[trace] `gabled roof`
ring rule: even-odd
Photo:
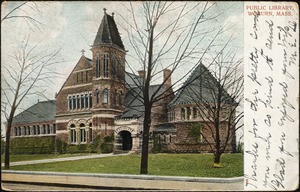
[[[126,118],[139,117],[143,114],[144,110],[144,105],[141,100],[142,95],[143,93],[140,87],[133,87],[126,93],[125,98],[124,104],[125,106],[125,110],[122,115],[119,116],[119,118]],[[152,85],[150,86],[149,95],[152,96],[155,91],[158,90],[158,89],[160,85]],[[158,92],[158,94],[161,94],[165,89],[164,85]]]
[[[13,123],[20,123],[37,122],[50,121],[55,120],[56,108],[56,102],[53,100],[48,100],[50,101],[45,101],[39,102],[30,107],[24,111],[17,115],[13,118]]]
[[[104,16],[103,17],[100,25],[96,36],[94,42],[93,46],[100,44],[113,44],[124,50],[125,49],[122,41],[117,27],[113,17],[104,12]]]
[[[142,84],[143,82],[143,78],[139,76],[125,71],[125,77],[126,85],[125,83],[126,88],[128,88],[137,87],[137,86]]]
[[[183,86],[184,88],[180,90],[169,104],[170,107],[180,104],[185,104],[199,102],[214,102],[214,98],[212,94],[213,90],[213,89],[217,89],[218,82],[215,78],[206,67],[202,64],[199,64],[194,70],[188,78],[184,83]],[[231,98],[229,94],[224,90],[223,91],[223,95],[224,93],[225,97],[223,97],[223,102],[232,103],[234,103]]]

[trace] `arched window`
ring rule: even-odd
[[[92,108],[92,94],[90,92],[89,97],[89,108]]]
[[[36,127],[37,126],[33,125],[33,135],[34,135],[38,134],[36,132]]]
[[[71,124],[70,127],[70,142],[72,143],[76,143],[76,129],[74,124]]]
[[[80,141],[81,143],[85,143],[86,141],[86,137],[85,124],[81,123],[80,126]]]
[[[68,98],[68,106],[69,110],[72,110],[72,97],[70,95]]]
[[[76,99],[74,95],[72,99],[73,103],[72,101],[73,104],[72,109],[76,109]]]
[[[98,51],[96,54],[96,78],[100,77],[100,54]]]
[[[15,127],[14,130],[14,135],[17,136],[18,136],[17,127]]]
[[[27,127],[28,131],[27,130],[28,135],[31,135],[30,126]]]
[[[88,94],[85,94],[85,108],[88,108],[89,106],[88,99],[89,101],[88,97]]]
[[[112,77],[115,78],[116,76],[116,58],[115,54],[113,54],[112,59]]]
[[[99,104],[100,100],[100,94],[98,89],[96,89],[95,93],[96,99],[96,103]]]
[[[108,98],[109,92],[108,94],[108,89],[104,89],[103,92],[103,103],[107,104],[108,102]]]
[[[40,136],[40,126],[38,124],[36,127],[37,132],[36,130],[38,136],[39,134]]]
[[[109,71],[109,55],[106,51],[106,53],[104,53],[104,77],[106,77],[107,78],[109,73],[108,69]]]
[[[84,95],[82,93],[81,98],[81,108],[84,108]]]

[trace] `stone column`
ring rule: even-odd
[[[87,126],[85,127],[86,139],[86,143],[90,143],[89,132],[89,126]]]

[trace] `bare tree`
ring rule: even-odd
[[[140,64],[140,68],[145,72],[145,78],[141,81],[132,80],[137,88],[130,90],[140,102],[143,108],[143,119],[142,148],[140,174],[148,174],[148,158],[149,134],[151,123],[151,116],[152,108],[160,101],[185,87],[180,85],[185,76],[195,69],[196,66],[201,63],[208,52],[214,49],[220,53],[229,42],[230,38],[224,43],[220,43],[219,39],[226,29],[223,27],[215,27],[205,28],[206,25],[222,15],[224,12],[218,13],[211,11],[215,5],[214,3],[202,2],[196,2],[192,3],[186,2],[143,2],[140,10],[142,16],[137,17],[136,11],[131,3],[127,9],[131,14],[131,18],[121,16],[125,22],[119,24],[126,31],[129,38],[129,42],[133,49],[133,53],[129,55]],[[164,85],[168,78],[182,67],[187,64],[191,67],[170,86],[166,88]],[[150,93],[151,84],[157,80],[163,69],[164,68],[170,68],[170,74],[163,81],[163,82],[154,92]],[[130,64],[126,65],[134,72]]]
[[[10,63],[3,63],[2,65],[1,80],[2,84],[1,89],[1,93],[2,97],[1,106],[2,113],[5,115],[6,121],[6,132],[5,155],[5,168],[9,169],[9,151],[11,131],[14,116],[16,111],[20,106],[23,101],[27,98],[34,95],[43,95],[43,88],[48,87],[49,83],[53,83],[51,79],[55,77],[57,73],[54,67],[55,64],[60,63],[57,59],[58,54],[60,51],[60,49],[49,53],[40,53],[38,44],[33,46],[29,44],[30,40],[29,35],[21,44],[19,49],[14,51],[14,54],[10,55],[11,61]]]
[[[202,65],[197,68],[197,72],[203,74],[200,76],[196,76],[186,88],[186,92],[188,93],[190,99],[195,105],[201,120],[200,123],[193,124],[190,130],[195,132],[195,129],[199,131],[197,135],[201,135],[204,141],[208,144],[214,155],[214,166],[219,168],[221,156],[231,142],[235,142],[235,132],[243,127],[243,111],[237,112],[237,107],[239,107],[243,99],[243,91],[244,81],[242,67],[243,58],[237,59],[233,53],[227,53],[224,55],[223,53],[218,55],[217,59],[214,59],[214,63],[211,66],[211,70]]]
[[[41,27],[45,25],[44,24],[30,15],[28,12],[28,10],[29,10],[40,15],[41,14],[38,4],[35,2],[23,1],[25,2],[17,2],[15,6],[7,13],[1,18],[1,23],[6,20],[18,19],[22,19],[26,22],[29,27],[33,27],[32,26],[40,30],[41,32]],[[2,6],[7,6],[5,2],[3,2]],[[11,3],[12,5],[12,2],[8,2]]]

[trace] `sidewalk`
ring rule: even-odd
[[[96,154],[84,156],[67,157],[61,158],[46,159],[38,160],[24,161],[16,162],[12,162],[11,161],[10,166],[25,165],[33,164],[46,163],[58,162],[65,161],[80,160],[85,159],[100,158],[104,157],[117,156],[127,155],[130,153],[122,154],[116,154],[111,153],[107,154]],[[4,163],[2,163],[1,166],[4,166]]]

